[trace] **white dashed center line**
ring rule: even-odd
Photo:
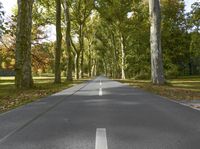
[[[100,88],[99,91],[99,96],[102,96],[103,94],[102,88]]]
[[[102,87],[99,88],[99,96],[102,96],[103,95],[102,88]],[[100,79],[100,86],[103,86],[102,85],[102,83]]]
[[[106,129],[104,128],[97,128],[96,131],[96,136],[95,149],[108,149],[107,144]]]

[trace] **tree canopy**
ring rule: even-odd
[[[169,78],[186,75],[200,75],[200,2],[194,3],[190,12],[185,12],[185,2],[182,0],[160,0],[148,0],[93,0],[38,0],[33,2],[32,0],[18,0],[22,3],[26,2],[26,6],[32,5],[32,11],[19,7],[9,21],[3,19],[4,12],[2,10],[2,5],[0,2],[0,33],[2,37],[0,48],[0,69],[7,69],[12,70],[25,69],[25,66],[29,65],[29,72],[34,75],[40,75],[43,73],[55,73],[55,82],[59,83],[62,76],[69,80],[82,78],[87,76],[91,77],[102,74],[114,78],[120,78],[149,79],[153,77],[163,76],[162,81],[157,81],[163,83],[165,78]],[[20,55],[18,49],[23,49],[19,47],[19,43],[22,37],[19,32],[21,21],[28,21],[31,28],[30,37],[30,46],[24,47],[25,51],[30,51],[30,59],[29,64],[18,62],[24,57],[17,59],[17,55]],[[57,41],[49,40],[48,35],[48,31],[56,27]],[[26,13],[30,13],[30,17],[25,20],[24,16],[20,21],[20,10]],[[158,7],[157,11],[151,10],[151,4]],[[25,27],[22,27],[22,34],[25,34]],[[28,41],[28,33],[26,33],[27,37],[24,41]],[[151,80],[156,84],[160,84],[155,81]],[[159,67],[158,72],[154,71]]]

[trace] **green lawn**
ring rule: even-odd
[[[70,87],[76,84],[83,82],[85,80],[80,80],[69,82],[64,81],[64,77],[61,84],[55,84],[53,83],[54,79],[53,77],[34,77],[34,84],[35,82],[34,88],[26,90],[19,90],[15,88],[14,83],[14,77],[0,77],[0,113],[14,108],[25,104],[39,99],[42,97],[47,96],[52,94]]]
[[[152,92],[162,96],[168,97],[172,99],[179,100],[200,100],[200,76],[196,76],[192,77],[181,77],[177,79],[175,79],[167,80],[167,83],[164,85],[160,86],[152,85],[150,81],[151,80],[127,80],[117,80],[123,83],[125,83],[131,86],[134,86],[150,92]]]

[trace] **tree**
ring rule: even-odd
[[[94,9],[93,11],[93,16],[88,19],[89,20],[85,23],[87,24],[87,28],[85,30],[85,35],[86,39],[85,42],[86,40],[85,48],[87,51],[85,53],[85,63],[87,67],[88,76],[91,77],[92,75],[92,68],[94,68],[94,59],[96,59],[96,56],[94,56],[95,48],[94,48],[96,40],[95,35],[99,27],[99,18],[98,14]]]
[[[93,7],[93,0],[73,0],[72,5],[72,17],[74,29],[76,33],[78,36],[79,47],[77,48],[76,49],[74,45],[75,55],[74,61],[75,67],[75,78],[78,79],[79,79],[80,75],[81,77],[83,77],[83,72],[84,54],[84,41],[85,35],[84,31],[86,26],[86,21],[91,14]],[[81,57],[81,61],[80,63],[80,59]],[[79,76],[79,72],[80,74]],[[82,67],[79,67],[80,66]]]
[[[199,68],[200,68],[199,64],[200,62],[200,51],[199,53],[200,45],[200,12],[200,2],[194,2],[196,3],[192,4],[192,9],[190,13],[189,11],[188,18],[188,22],[190,29],[190,35],[191,37],[190,44],[189,57],[190,55],[189,62],[189,71],[190,75],[198,75],[200,72]]]
[[[68,0],[64,0],[63,4],[64,8],[65,19],[66,31],[65,39],[67,51],[68,58],[67,65],[68,66],[67,69],[67,80],[71,81],[73,80],[72,75],[72,70],[73,68],[72,63],[73,65],[72,60],[71,45],[71,40],[70,42],[71,36],[71,21],[69,9],[69,0],[67,1]]]
[[[184,7],[185,5],[183,0],[162,0],[161,2],[162,16],[162,37],[161,41],[162,43],[163,63],[165,71],[165,75],[167,78],[176,77],[179,75],[184,75],[188,74],[188,64],[189,56],[188,52],[190,39],[187,29],[187,24],[185,16]]]
[[[0,4],[0,39],[2,35],[4,30],[5,30],[4,26],[3,25],[3,21],[4,21],[3,17],[4,15],[4,11],[2,9],[3,7],[1,1]]]
[[[148,3],[144,3],[143,1],[134,1],[132,8],[132,14],[129,15],[129,20],[127,23],[128,27],[126,35],[127,33],[128,39],[127,37],[126,52],[126,65],[127,63],[126,70],[126,77],[128,78],[143,79],[149,79],[151,74],[151,69],[150,50],[149,43],[150,31],[149,29],[150,25],[148,19],[149,21],[149,10]]]
[[[200,30],[200,20],[199,22],[200,18],[200,2],[196,2],[192,4],[192,9],[190,13],[189,14],[189,21],[191,28],[192,30],[192,28],[197,32],[199,32]]]
[[[16,72],[15,80],[15,84],[17,88],[31,88],[33,85],[32,73],[31,66],[31,39],[32,19],[32,9],[34,0],[18,0],[18,12],[17,23],[16,42],[16,64],[15,68]]]
[[[149,4],[150,16],[151,27],[150,31],[151,31],[150,35],[151,53],[151,67],[152,83],[155,84],[159,85],[164,84],[165,80],[164,78],[163,67],[162,58],[161,41],[161,19],[160,4],[159,0],[149,0]]]
[[[62,38],[61,23],[61,0],[56,0],[56,41],[55,56],[55,78],[54,82],[56,83],[60,83],[61,81],[61,68],[60,64],[61,56],[61,52]]]
[[[72,73],[74,70],[76,79],[83,76],[83,72],[91,76],[104,73],[108,76],[115,78],[122,78],[149,79],[152,72],[152,82],[155,84],[164,84],[164,79],[163,68],[167,77],[173,77],[178,75],[193,74],[199,74],[200,51],[198,51],[199,47],[199,3],[193,4],[192,10],[188,15],[186,21],[186,15],[184,11],[184,0],[161,0],[162,18],[161,22],[160,6],[158,0],[151,0],[148,8],[148,1],[130,0],[62,0],[38,0],[33,4],[32,17],[32,34],[31,36],[32,44],[31,48],[32,68],[33,73],[45,71],[52,73],[55,66],[55,83],[61,82],[61,74],[67,72],[66,80],[72,80]],[[13,58],[13,52],[16,45],[12,42],[7,41],[0,45],[3,47],[1,58],[3,61],[2,68],[12,68],[14,63]],[[4,26],[12,32],[3,31],[2,38],[6,40],[11,39],[15,42],[16,18],[13,21],[12,27],[0,22],[0,27]],[[47,41],[48,34],[45,29],[49,25],[56,26],[57,34],[57,40],[55,46],[53,46],[53,41]],[[62,45],[62,34],[65,35],[65,44]],[[151,31],[151,51],[149,44],[150,31]],[[61,11],[61,2],[64,9],[63,14]],[[6,54],[6,51],[12,51],[12,54]],[[0,16],[4,15],[0,8]],[[151,21],[149,21],[149,8],[150,12]],[[162,65],[162,52],[163,54],[163,61],[164,68]],[[162,42],[160,38],[162,33]],[[151,30],[149,29],[151,24]]]
[[[117,36],[120,46],[120,57],[121,75],[121,79],[125,79],[126,58],[126,48],[127,40],[125,39],[129,38],[127,36],[127,32],[126,32],[128,27],[127,24],[127,19],[128,19],[127,15],[131,10],[131,4],[134,2],[131,0],[122,1],[124,0],[111,1],[101,0],[96,0],[96,8],[101,15],[102,18],[106,20],[108,24],[111,24],[113,29],[111,30],[116,30],[115,34],[117,34]]]

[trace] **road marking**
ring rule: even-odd
[[[101,79],[100,81],[100,87],[102,84]]]
[[[108,149],[107,144],[106,129],[104,128],[97,128],[96,131],[96,136],[95,149]]]
[[[103,94],[102,88],[100,88],[99,91],[99,96],[102,96]]]

